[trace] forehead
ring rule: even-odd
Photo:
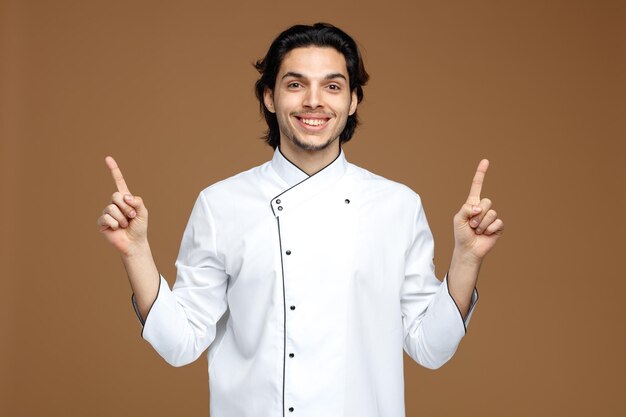
[[[279,70],[278,78],[288,72],[293,72],[302,74],[306,76],[324,76],[331,73],[339,73],[344,75],[347,80],[348,76],[345,58],[342,53],[331,47],[326,47],[311,46],[305,47],[295,48],[288,52],[284,57]]]

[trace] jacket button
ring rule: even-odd
[[[275,204],[280,204],[281,202],[280,198],[279,200],[278,198],[275,202],[277,203]]]
[[[292,408],[291,406],[289,409],[290,412],[293,412],[294,410],[293,406]]]
[[[350,200],[349,199],[345,199],[345,204],[349,204],[350,202]]]
[[[282,206],[278,206],[277,208],[280,212],[281,210],[282,212],[283,208]]]
[[[290,353],[289,356],[291,358],[293,358],[295,355],[292,353]]]
[[[292,310],[295,310],[296,307],[292,305],[291,307],[290,305],[290,309]]]
[[[291,250],[286,250],[286,254],[289,255],[291,254]]]

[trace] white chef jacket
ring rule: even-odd
[[[185,230],[176,264],[177,276],[172,290],[161,275],[157,297],[143,324],[142,335],[167,362],[178,367],[194,361],[208,348],[208,366],[211,417],[404,417],[403,350],[422,366],[436,369],[451,358],[462,338],[478,297],[476,290],[465,322],[448,290],[447,277],[442,283],[434,276],[433,239],[418,195],[406,186],[381,177],[346,161],[343,149],[334,161],[311,177],[290,162],[276,148],[272,160],[201,190]]]

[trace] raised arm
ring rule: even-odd
[[[107,241],[119,252],[127,273],[140,315],[144,321],[147,314],[157,295],[160,277],[151,253],[147,237],[148,217],[148,212],[141,197],[132,195],[116,162],[112,157],[108,156],[104,160],[110,171],[118,191],[113,193],[111,203],[105,207],[101,215],[97,220],[97,226]]]
[[[481,198],[482,187],[489,164],[489,160],[483,159],[479,164],[473,179],[468,198],[454,218],[454,226],[455,246],[448,275],[448,282],[450,291],[464,318],[468,313],[472,294],[476,284],[480,267],[485,256],[493,247],[498,239],[502,235],[504,227],[503,221],[498,217],[496,211],[492,209],[492,201],[487,198]]]

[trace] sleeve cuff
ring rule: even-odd
[[[447,273],[443,281],[446,288],[448,297],[454,305],[463,324],[466,333],[467,331],[467,327],[469,324],[470,320],[475,308],[477,302],[479,298],[478,292],[476,288],[474,288],[471,299],[470,303],[470,307],[466,318],[463,321],[463,316],[456,302],[452,296],[451,297],[450,291],[448,286]]]
[[[159,274],[159,285],[156,297],[149,309],[146,315],[146,320],[143,320],[139,311],[136,301],[134,292],[131,296],[131,302],[138,319],[142,326],[142,335],[143,333],[143,329],[152,309],[159,298],[161,291],[162,285],[164,280],[163,276]]]

